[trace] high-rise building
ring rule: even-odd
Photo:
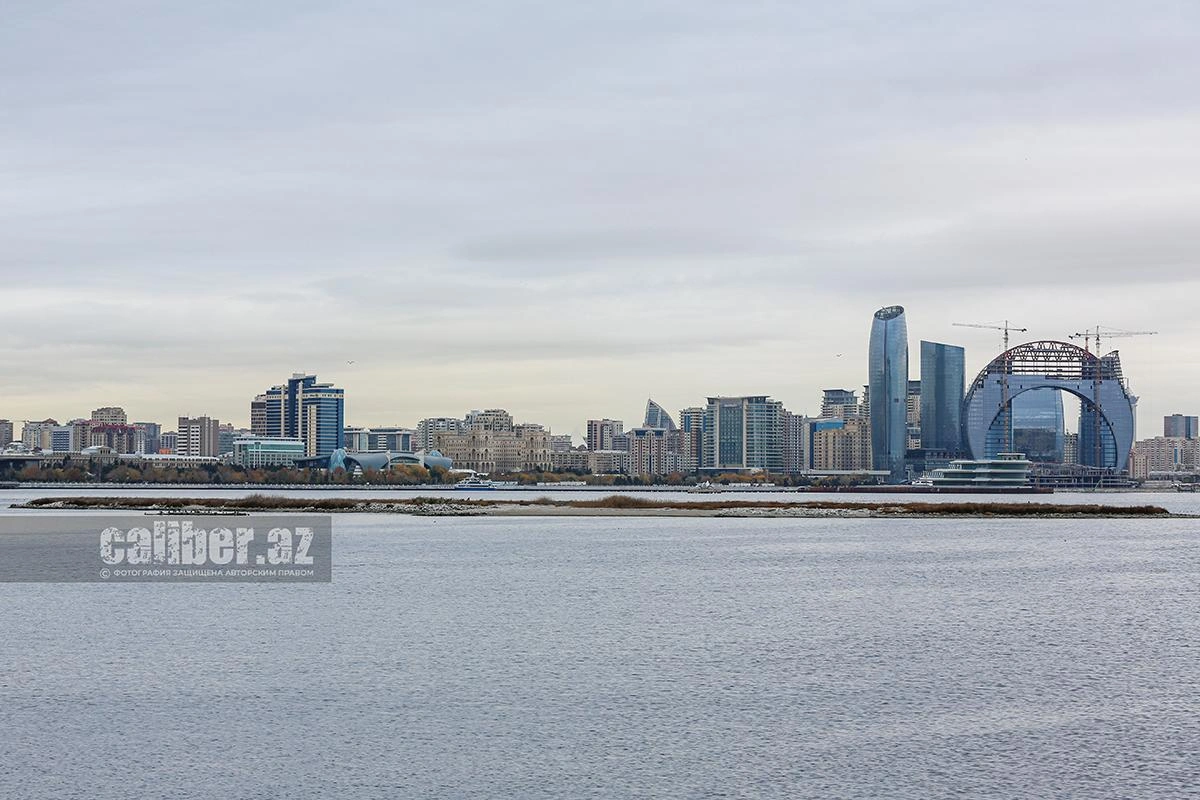
[[[91,416],[91,420],[97,423],[109,425],[124,425],[128,424],[127,414],[122,407],[102,407],[92,411]]]
[[[706,409],[702,407],[689,407],[679,411],[679,424],[681,435],[681,470],[688,473],[694,473],[698,471],[700,466],[701,453],[703,448],[703,434]]]
[[[219,435],[220,425],[219,420],[204,416],[195,418],[185,417],[179,417],[174,454],[184,456],[201,456],[214,457],[220,454],[219,447]]]
[[[783,470],[783,404],[764,395],[733,397],[711,397],[707,398],[700,469],[708,471],[765,470],[777,472]]]
[[[267,394],[259,394],[251,401],[250,410],[250,427],[255,437],[265,437],[267,434]]]
[[[152,422],[135,422],[133,425],[135,429],[135,453],[150,454],[156,454],[160,451],[161,424]]]
[[[556,435],[551,435],[549,439],[550,449],[552,453],[564,453],[572,450],[572,436],[569,434],[558,434]]]
[[[463,429],[463,421],[456,417],[434,417],[423,419],[418,423],[413,443],[414,448],[428,452],[437,449],[437,436],[442,433],[460,433]]]
[[[1030,461],[1041,463],[1064,463],[1065,451],[1065,419],[1062,395],[1058,389],[1038,389],[1020,393],[1011,400],[1012,409],[1013,451],[1025,454]]]
[[[123,424],[98,422],[94,419],[88,422],[87,439],[83,446],[100,447],[106,447],[119,454],[131,454],[137,452],[137,426]]]
[[[907,443],[908,351],[906,322],[903,306],[891,306],[880,309],[874,315],[869,344],[869,377],[871,444],[875,470],[887,470],[895,483],[905,478],[905,458]]]
[[[820,417],[841,419],[858,414],[858,401],[857,394],[853,391],[845,389],[824,389],[823,394]]]
[[[642,427],[632,429],[626,433],[629,443],[627,467],[628,474],[636,476],[661,476],[680,470],[681,460],[679,449],[679,438],[676,431],[661,427]]]
[[[589,419],[586,424],[587,431],[586,442],[588,450],[594,451],[622,449],[618,447],[616,439],[623,434],[623,422],[619,420],[606,419]]]
[[[1164,437],[1191,439],[1198,438],[1198,417],[1179,414],[1174,414],[1164,417]]]
[[[1079,433],[1065,433],[1064,438],[1063,463],[1070,465],[1080,463],[1079,456]]]
[[[22,432],[22,443],[28,450],[51,450],[49,430],[59,425],[58,421],[51,418],[40,421],[25,421]]]
[[[961,416],[965,387],[965,350],[961,347],[936,342],[920,341],[921,376],[920,381],[920,440],[922,449],[956,454],[961,452]]]
[[[783,454],[783,471],[790,474],[797,474],[810,469],[809,446],[806,423],[809,419],[803,415],[797,414],[784,410],[782,422]]]
[[[668,430],[676,430],[676,424],[662,406],[653,401],[652,399],[648,399],[643,425],[644,428],[656,428]]]
[[[12,421],[5,419],[0,419],[0,448],[6,447],[14,441],[14,427]]]
[[[296,373],[283,385],[274,386],[265,393],[264,409],[266,421],[266,436],[277,438],[299,438],[305,442],[307,456],[327,456],[343,446],[344,424],[344,390],[329,383],[318,383],[315,375]]]
[[[857,416],[842,420],[813,420],[809,431],[811,438],[811,469],[818,471],[865,472],[872,468],[871,442],[871,426],[868,417]]]

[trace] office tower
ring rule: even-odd
[[[1025,454],[1029,460],[1041,463],[1064,463],[1065,453],[1065,417],[1061,392],[1056,389],[1037,389],[1021,393],[1012,399],[1013,450]]]
[[[889,306],[881,309],[874,314],[869,345],[869,389],[871,440],[874,469],[889,471],[893,482],[904,480],[907,436],[908,355],[906,322],[903,306]]]
[[[965,388],[965,352],[962,347],[923,340],[920,344],[921,377],[920,382],[920,440],[922,449],[957,454],[961,451],[961,414]]]
[[[315,375],[296,373],[285,384],[272,387],[265,394],[266,436],[280,438],[298,438],[305,442],[306,456],[327,456],[344,445],[344,390],[329,383],[318,383]]]
[[[611,450],[618,449],[616,439],[623,434],[623,421],[604,418],[606,419],[589,419],[586,424],[587,431],[586,438],[587,449],[591,451]]]
[[[176,455],[187,456],[214,457],[220,454],[219,445],[219,435],[220,425],[219,420],[204,416],[195,418],[185,417],[179,417],[174,451]]]
[[[1179,414],[1173,414],[1164,417],[1164,436],[1176,438],[1193,439],[1198,437],[1198,417]]]
[[[783,470],[783,404],[764,395],[732,397],[707,397],[700,469],[711,471],[757,470],[778,471]]]

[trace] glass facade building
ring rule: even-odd
[[[893,481],[902,481],[905,476],[905,460],[907,436],[908,353],[906,321],[903,306],[889,306],[881,309],[874,314],[869,345],[869,383],[872,459],[875,470],[888,470]]]
[[[783,404],[766,396],[743,396],[739,397],[709,397],[705,411],[701,469],[712,471],[758,470],[779,471],[783,470]]]
[[[922,449],[957,453],[961,452],[961,419],[962,403],[965,392],[965,352],[962,347],[923,340],[920,344],[920,440]]]
[[[286,384],[270,388],[265,394],[266,433],[269,438],[297,438],[304,441],[307,456],[328,456],[344,446],[344,390],[329,383],[318,383],[315,375],[294,374]]]
[[[1012,398],[1013,451],[1025,454],[1030,461],[1040,463],[1064,463],[1065,421],[1063,401],[1061,391],[1054,389],[1039,389],[1025,392]]]

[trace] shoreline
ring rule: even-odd
[[[1085,504],[892,501],[862,502],[817,501],[805,502],[734,500],[665,501],[619,496],[595,500],[498,500],[471,498],[420,497],[401,500],[384,501],[344,498],[305,499],[256,496],[235,499],[182,497],[167,498],[61,497],[38,498],[11,508],[24,510],[65,511],[121,511],[180,514],[325,513],[403,514],[413,516],[644,517],[863,518],[893,518],[912,519],[949,518],[1059,519],[1196,518],[1188,514],[1173,514],[1158,506],[1116,506]]]

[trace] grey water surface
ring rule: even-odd
[[[880,798],[994,797],[1173,798],[1200,794],[1200,527],[1195,520],[966,520],[635,518],[424,518],[348,515],[335,517],[333,583],[324,585],[0,584],[0,797],[33,799],[146,797],[443,798],[797,797]]]

